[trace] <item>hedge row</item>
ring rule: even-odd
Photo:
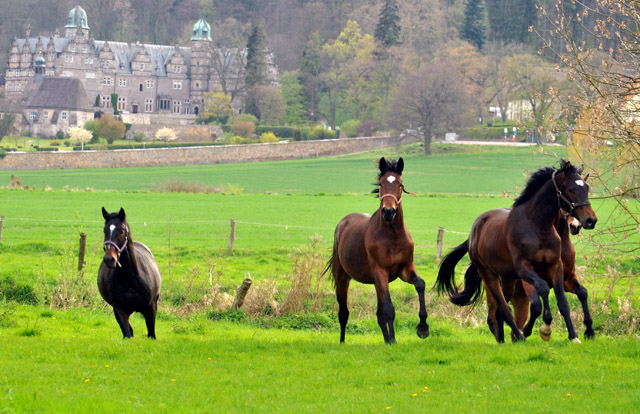
[[[145,149],[186,147],[205,146],[213,146],[222,145],[221,143],[213,142],[181,142],[177,143],[169,142],[151,142],[147,143],[133,142],[130,144],[110,144],[106,145],[102,144],[84,144],[84,150],[106,150],[129,149]],[[78,146],[74,146],[73,151],[81,151],[82,147]]]

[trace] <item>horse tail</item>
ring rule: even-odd
[[[335,286],[335,276],[333,272],[333,265],[334,259],[336,259],[338,254],[337,251],[337,243],[334,243],[332,254],[327,263],[322,273],[321,272],[321,277],[330,272],[332,277],[331,278],[332,283],[333,281],[334,288]]]
[[[458,293],[458,289],[455,284],[455,268],[457,264],[468,252],[468,240],[455,248],[444,257],[439,270],[435,285],[436,289],[439,294],[446,294],[450,296],[454,295]]]
[[[471,263],[467,269],[465,275],[465,283],[464,288],[461,292],[457,292],[449,295],[452,303],[460,306],[473,305],[477,304],[483,292],[483,284],[477,268],[475,264]]]

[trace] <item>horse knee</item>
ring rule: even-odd
[[[541,302],[538,298],[537,300],[532,300],[530,303],[530,319],[535,319],[542,314],[542,309],[543,307]]]
[[[586,288],[576,282],[575,285],[575,293],[579,300],[582,301],[587,301],[588,299],[588,292]]]
[[[423,279],[417,276],[416,276],[413,281],[414,286],[417,292],[424,292],[425,290],[426,285]]]

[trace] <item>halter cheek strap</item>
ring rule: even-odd
[[[565,215],[565,220],[569,215],[573,216],[573,212],[576,208],[584,206],[589,206],[591,205],[589,201],[582,202],[578,203],[571,202],[561,191],[556,183],[555,178],[557,171],[554,171],[552,175],[552,181],[554,186],[557,193],[558,201],[558,205],[560,209],[564,211]],[[563,201],[570,207],[568,213],[565,208],[561,205],[561,201]]]
[[[398,206],[401,202],[401,196],[400,198],[396,198],[394,194],[388,193],[389,194],[385,194],[379,197],[382,201],[384,198],[389,197],[393,198],[397,205],[398,203]]]
[[[120,256],[122,252],[127,247],[128,241],[128,236],[127,236],[123,245],[120,247],[114,242],[110,240],[108,240],[103,243],[105,246],[110,245],[108,246],[113,246],[117,252],[117,256],[116,261],[118,267],[122,267],[119,261]]]

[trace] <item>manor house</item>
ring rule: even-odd
[[[90,104],[108,113],[114,105],[119,112],[133,114],[156,114],[192,117],[203,111],[203,94],[208,91],[223,90],[233,97],[232,104],[236,113],[242,112],[244,96],[243,90],[246,55],[246,49],[213,49],[209,23],[202,18],[195,23],[190,47],[118,42],[92,39],[86,11],[78,5],[71,10],[62,37],[59,30],[51,37],[44,36],[32,37],[29,28],[25,39],[16,39],[13,44],[6,72],[6,97],[16,101],[28,94],[30,86],[39,75],[46,77],[75,78],[81,82]],[[266,53],[269,70],[269,78],[272,84],[277,84],[278,71],[273,54]]]

